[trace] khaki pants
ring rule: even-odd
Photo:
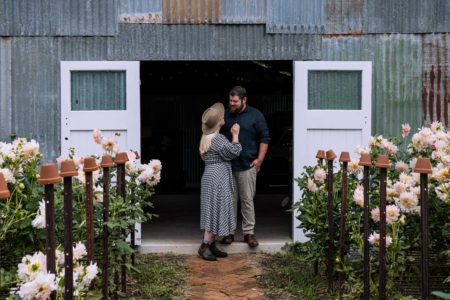
[[[237,221],[237,202],[239,198],[241,205],[242,221],[242,228],[243,234],[254,234],[255,220],[254,198],[256,190],[256,182],[257,172],[255,168],[250,169],[245,171],[239,171],[233,172],[234,183],[235,187],[233,195],[233,202],[235,217]]]

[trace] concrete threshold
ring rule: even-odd
[[[144,239],[138,249],[140,253],[168,253],[193,255],[197,254],[200,243],[200,239],[193,241],[183,241],[151,240],[146,240]],[[241,241],[236,241],[230,245],[223,245],[218,242],[218,247],[230,254],[243,253],[262,252],[275,253],[281,251],[286,244],[292,242],[292,240],[287,238],[285,239],[268,240],[260,239],[259,242],[259,246],[255,248],[251,248],[245,243]]]

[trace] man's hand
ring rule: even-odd
[[[250,166],[255,168],[257,172],[259,172],[262,164],[262,161],[261,161],[257,159],[255,159],[251,164]]]

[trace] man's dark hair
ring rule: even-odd
[[[234,86],[230,92],[229,91],[229,96],[237,96],[241,99],[244,99],[242,98],[247,97],[247,93],[245,88],[241,86]]]

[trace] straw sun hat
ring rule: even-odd
[[[202,116],[202,130],[203,134],[207,135],[215,132],[220,128],[221,124],[221,120],[224,116],[224,107],[222,103],[218,102],[213,105],[204,111],[203,115]]]

